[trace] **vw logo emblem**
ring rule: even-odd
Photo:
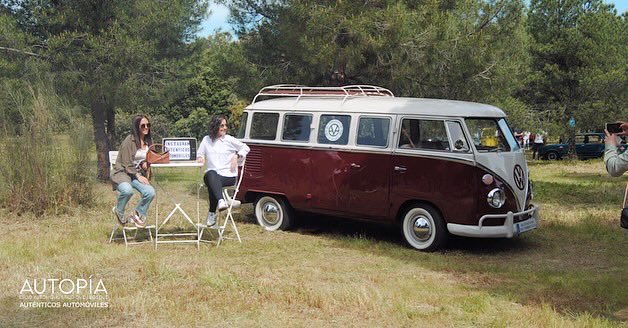
[[[524,188],[524,181],[525,179],[524,172],[521,166],[517,164],[516,166],[515,164],[513,175],[514,181],[518,189],[523,190]]]

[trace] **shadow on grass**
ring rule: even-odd
[[[407,245],[398,225],[394,225],[362,221],[352,220],[328,216],[305,214],[299,214],[297,223],[294,230],[297,233],[313,235],[322,235],[334,239],[345,241],[350,245],[352,239],[360,238],[370,240],[374,242],[387,242],[395,245],[403,249],[414,251],[411,247]],[[519,239],[485,239],[469,238],[454,236],[450,236],[447,246],[443,252],[460,251],[470,254],[497,254],[506,252],[509,254],[531,248],[535,247],[535,244]],[[255,220],[254,216],[250,217]]]
[[[448,245],[442,250],[432,253],[419,252],[407,246],[398,226],[350,220],[325,216],[298,214],[294,232],[305,235],[315,235],[330,239],[341,247],[386,256],[406,262],[414,263],[418,266],[430,270],[452,274],[463,282],[475,289],[504,296],[523,304],[548,304],[564,314],[587,313],[613,320],[624,320],[613,315],[628,302],[622,287],[615,291],[611,286],[625,286],[626,281],[615,269],[626,263],[612,247],[628,247],[611,227],[595,227],[602,234],[601,241],[592,236],[580,239],[590,228],[555,224],[513,239],[480,239],[451,236]],[[255,222],[254,216],[250,214],[240,218],[240,221]],[[613,240],[620,244],[611,245]],[[582,223],[586,226],[595,223]]]

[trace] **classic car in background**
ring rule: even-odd
[[[575,148],[577,156],[580,159],[598,158],[603,156],[605,147],[604,140],[605,135],[602,133],[586,133],[582,134],[577,134],[575,138]],[[541,147],[539,154],[541,158],[551,160],[558,160],[568,156],[568,142],[564,143],[552,144],[547,144]],[[617,148],[620,153],[626,150],[627,146],[624,142]]]

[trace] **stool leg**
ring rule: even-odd
[[[111,243],[113,239],[113,237],[117,229],[117,226],[119,225],[115,224],[114,224],[110,237],[109,242],[107,243]]]
[[[230,219],[233,230],[235,233],[239,242],[242,243],[241,240],[239,233],[234,221],[233,216],[232,218],[232,215]]]
[[[125,231],[124,226],[122,229],[124,241],[125,241],[125,247],[129,248],[128,247],[128,243],[127,239],[126,230]]]

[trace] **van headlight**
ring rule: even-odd
[[[506,196],[504,191],[502,189],[496,188],[495,188],[488,193],[487,201],[490,206],[494,208],[501,208],[504,204],[506,200]]]

